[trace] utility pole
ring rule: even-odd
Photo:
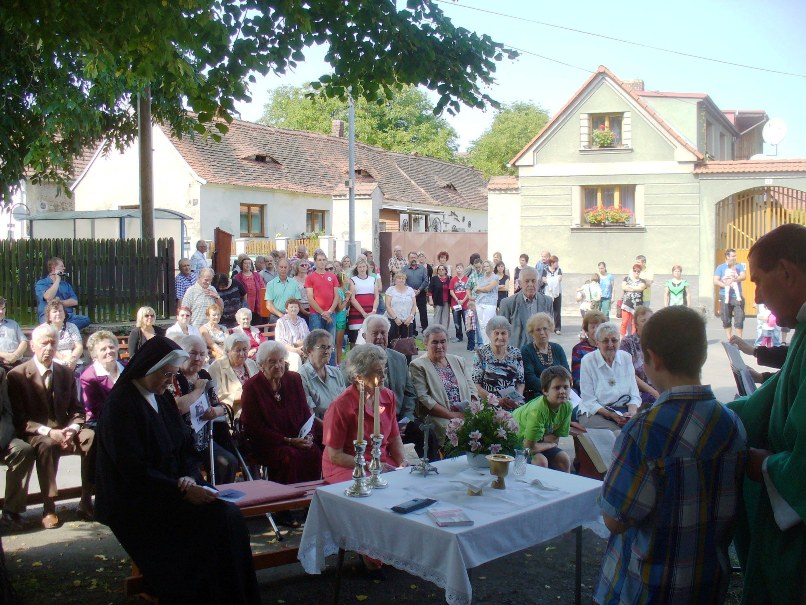
[[[351,91],[348,94],[348,179],[347,183],[348,187],[349,223],[349,239],[347,245],[347,254],[354,262],[358,255],[355,224],[355,114],[355,110],[354,101]]]
[[[139,168],[139,193],[141,216],[141,239],[155,239],[154,214],[153,169],[152,135],[151,120],[151,100],[150,85],[142,93],[138,94],[137,108],[138,122]]]

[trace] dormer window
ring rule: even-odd
[[[269,155],[265,153],[254,153],[256,154],[249,155],[244,158],[243,159],[259,163],[268,164],[279,165],[279,162]]]
[[[612,114],[590,114],[590,137],[589,144],[591,148],[606,147],[618,147],[622,146],[623,116],[622,112]],[[606,132],[612,133],[612,141],[608,144],[601,144],[601,140],[597,141],[597,131],[601,133]]]
[[[357,177],[374,178],[371,173],[367,170],[362,168],[356,168],[355,171],[355,176]]]
[[[456,192],[457,188],[451,183],[447,183],[443,185],[442,184],[442,189],[444,189],[448,191]]]

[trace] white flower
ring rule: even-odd
[[[491,454],[498,454],[501,450],[503,445],[499,444],[492,444],[490,447]]]
[[[478,441],[472,440],[471,440],[470,444],[470,448],[471,452],[476,452],[479,448],[480,450],[481,445]]]
[[[507,430],[503,427],[499,427],[496,432],[497,436],[503,439],[506,439],[507,435]]]
[[[482,436],[481,432],[477,430],[470,432],[469,436],[471,440],[477,440],[481,438]]]
[[[469,406],[469,408],[472,414],[477,414],[483,410],[483,405],[481,402],[477,401],[472,401]]]

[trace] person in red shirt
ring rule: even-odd
[[[309,327],[311,331],[315,329],[323,329],[329,332],[335,340],[336,330],[333,314],[339,303],[338,289],[339,285],[335,274],[326,271],[325,266],[328,258],[323,250],[317,250],[314,255],[315,271],[307,275],[304,282],[310,307]],[[330,365],[335,365],[335,349],[331,356]]]
[[[449,285],[450,303],[453,308],[453,315],[456,334],[455,342],[459,342],[463,340],[463,328],[465,316],[465,312],[468,303],[467,292],[467,287],[468,277],[464,272],[464,267],[462,263],[457,263],[455,274],[451,279]],[[456,306],[462,307],[457,311]]]

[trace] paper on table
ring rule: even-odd
[[[206,392],[201,395],[199,399],[191,405],[189,410],[191,423],[191,426],[194,432],[198,432],[202,430],[207,423],[202,417],[209,408],[209,405]]]
[[[299,438],[303,438],[307,436],[311,432],[314,422],[315,416],[311,415],[304,425],[302,427],[299,432]]]

